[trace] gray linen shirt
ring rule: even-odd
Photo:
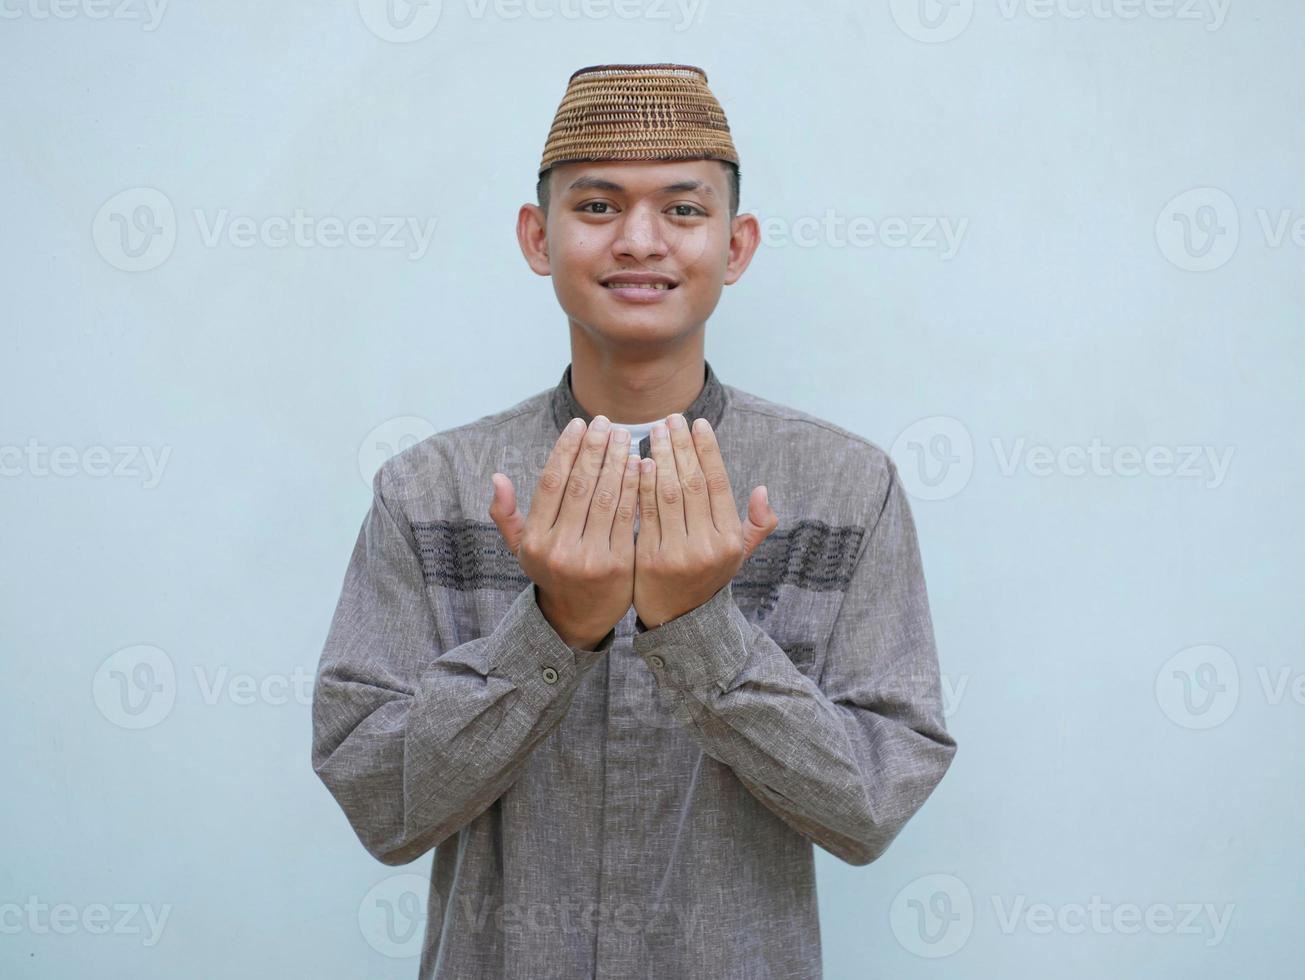
[[[879,446],[831,423],[721,383],[705,362],[704,387],[684,415],[708,418],[716,432],[741,516],[753,487],[764,482],[781,523],[724,587],[701,606],[651,630],[630,610],[593,652],[567,646],[539,611],[535,590],[488,516],[494,470],[511,476],[523,514],[553,444],[571,417],[591,418],[572,395],[569,363],[558,385],[471,423],[435,434],[380,466],[321,657],[313,698],[312,764],[368,852],[387,865],[407,864],[435,848],[420,978],[807,980],[823,975],[812,842],[846,862],[862,866],[879,857],[944,776],[957,748],[944,723],[938,661],[914,523],[895,464]]]

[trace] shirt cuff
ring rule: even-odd
[[[495,633],[502,631],[504,641],[497,644],[489,659],[489,670],[512,681],[534,703],[539,704],[575,687],[590,668],[612,648],[616,633],[614,626],[592,651],[567,645],[542,613],[537,602],[536,586],[532,581],[515,598]]]
[[[728,583],[703,604],[651,630],[637,620],[633,644],[634,652],[644,659],[661,684],[677,690],[705,691],[713,687],[723,693],[742,669],[749,655],[748,640],[753,627],[733,600],[732,583]]]

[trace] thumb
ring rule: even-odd
[[[778,516],[770,506],[766,487],[762,485],[754,489],[749,499],[748,510],[748,520],[743,524],[744,552],[744,560],[750,557],[758,546],[775,530],[779,522]]]
[[[511,480],[504,474],[496,472],[490,477],[494,487],[493,497],[489,509],[489,515],[496,525],[507,546],[513,555],[517,554],[524,534],[525,518],[517,509],[515,490]]]

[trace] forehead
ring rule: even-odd
[[[584,193],[595,189],[637,195],[667,191],[687,191],[695,188],[708,196],[723,195],[726,188],[724,163],[714,159],[679,161],[631,161],[573,162],[555,165],[550,173],[551,189],[555,194]]]

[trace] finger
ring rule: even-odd
[[[683,491],[679,481],[677,468],[667,426],[664,422],[659,422],[652,430],[650,454],[655,463],[655,469],[660,539],[670,542],[674,538],[683,538],[687,534],[683,503]]]
[[[672,449],[676,463],[683,500],[683,510],[686,526],[686,533],[693,535],[715,531],[708,490],[693,438],[689,430],[687,421],[683,413],[673,413],[668,419]]]
[[[604,415],[596,415],[588,427],[567,480],[557,520],[553,528],[563,539],[577,541],[581,538],[589,510],[590,504],[606,454],[606,448],[611,432],[610,422]]]
[[[659,502],[657,492],[657,480],[655,460],[650,457],[642,460],[639,469],[639,502],[641,527],[637,544],[637,555],[652,555],[660,549],[660,531]]]
[[[558,517],[567,481],[586,429],[583,419],[573,418],[558,437],[539,477],[526,521],[526,528],[536,531],[545,531],[552,528]]]
[[[774,531],[779,522],[778,516],[769,504],[767,488],[763,485],[755,488],[750,496],[748,508],[748,521],[743,525],[744,557],[745,561],[750,557],[762,541]]]
[[[703,472],[708,492],[711,517],[717,531],[724,533],[737,532],[740,523],[728,475],[715,434],[706,418],[699,418],[693,423],[692,434],[699,462]]]
[[[633,555],[634,543],[633,532],[639,504],[639,456],[635,454],[627,454],[626,462],[623,464],[621,494],[611,533],[611,547],[613,552],[626,561]]]
[[[490,479],[494,487],[493,496],[488,513],[497,526],[509,550],[516,556],[524,534],[526,519],[517,508],[515,489],[510,479],[504,474],[495,472]]]
[[[586,541],[591,540],[600,543],[603,548],[610,548],[612,526],[620,497],[626,456],[628,455],[629,431],[618,427],[611,431],[602,468],[595,486],[582,536]]]

